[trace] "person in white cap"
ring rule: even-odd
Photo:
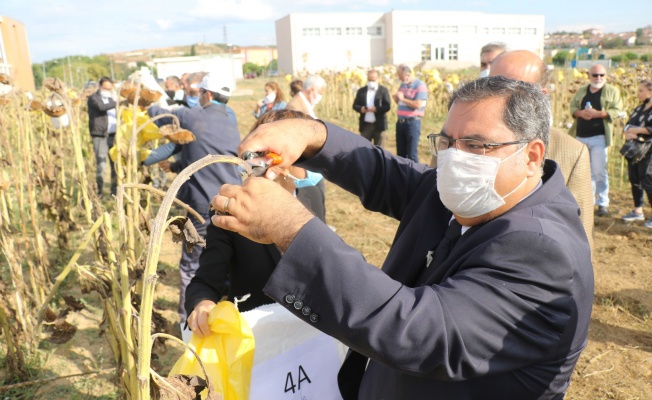
[[[192,108],[181,107],[171,110],[152,105],[148,110],[150,117],[166,113],[171,113],[178,117],[181,128],[191,131],[196,137],[195,141],[182,146],[180,154],[175,162],[162,161],[158,164],[167,171],[178,172],[194,162],[210,154],[230,155],[237,156],[237,148],[240,142],[240,136],[236,128],[229,118],[223,100],[230,97],[231,91],[228,84],[209,74],[198,84],[200,106]],[[240,184],[241,180],[233,166],[222,163],[216,163],[203,168],[195,173],[181,187],[176,197],[193,208],[204,218],[205,222],[201,222],[190,215],[188,216],[200,235],[205,238],[206,227],[209,222],[208,212],[210,200],[217,194],[220,186],[225,183]],[[196,246],[189,252],[184,239],[180,264],[181,281],[180,286],[179,314],[181,325],[185,325],[187,315],[184,307],[185,289],[199,266],[198,261],[203,248]],[[171,123],[171,118],[163,118],[154,122],[159,126]]]

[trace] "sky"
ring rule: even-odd
[[[256,45],[275,45],[275,21],[293,12],[388,12],[392,10],[474,11],[505,14],[543,14],[545,18],[545,31],[579,31],[589,28],[599,28],[607,32],[633,31],[651,23],[650,14],[652,7],[648,0],[626,0],[627,7],[616,1],[595,0],[591,1],[545,0],[534,1],[498,0],[451,1],[447,0],[174,0],[108,0],[0,0],[0,14],[22,22],[26,27],[32,61],[36,63],[69,55],[82,55],[93,56],[99,54],[198,43],[225,43],[224,27],[226,27],[226,42],[239,46]]]

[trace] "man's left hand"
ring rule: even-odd
[[[161,160],[158,164],[159,168],[160,168],[167,172],[170,172],[171,170],[170,163],[171,165],[170,161],[166,160],[162,161]]]
[[[218,227],[236,232],[254,241],[265,244],[275,243],[283,253],[289,246],[296,235],[305,224],[314,217],[297,199],[275,182],[259,177],[249,177],[242,186],[225,184],[220,189],[219,194],[212,199],[211,205],[214,210],[228,213],[228,215],[216,215],[212,217],[212,223]]]

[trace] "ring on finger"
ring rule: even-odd
[[[227,197],[223,207],[223,211],[224,213],[228,213],[229,204],[231,199]]]

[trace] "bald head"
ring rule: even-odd
[[[507,78],[518,80],[530,83],[538,83],[544,90],[547,83],[549,74],[547,66],[539,56],[527,50],[518,50],[501,53],[493,62],[490,71],[490,76],[496,76],[501,75]]]

